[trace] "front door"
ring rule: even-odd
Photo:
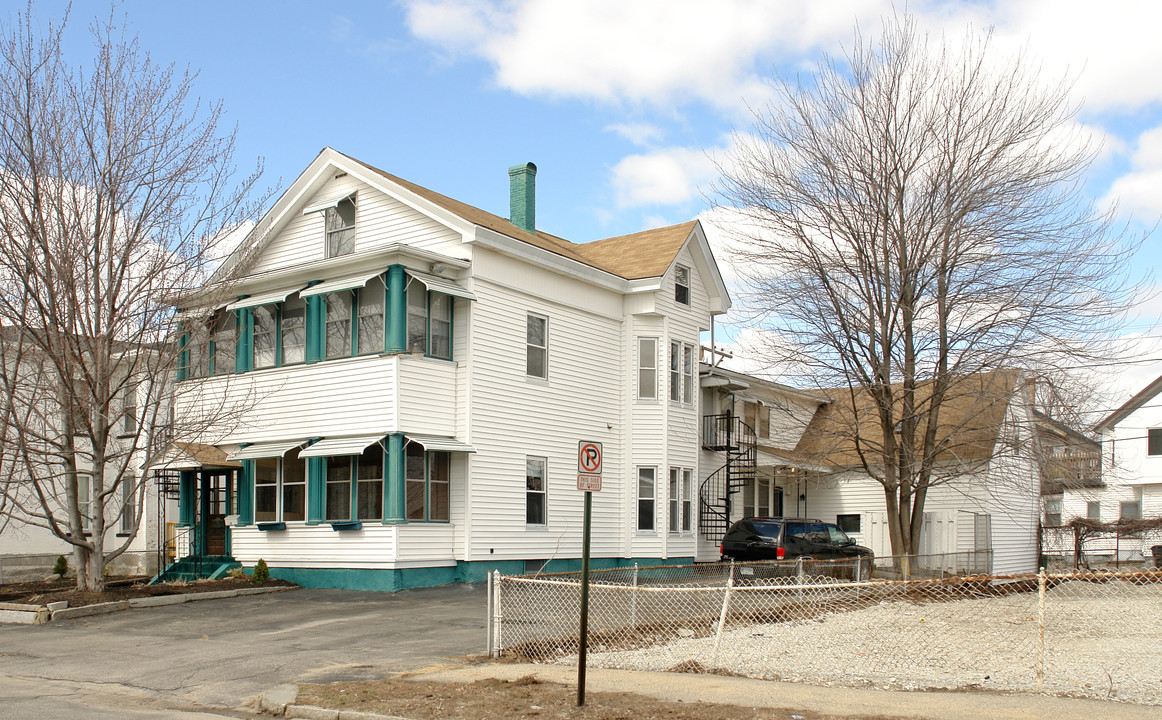
[[[228,554],[225,519],[231,510],[231,504],[230,489],[232,472],[228,471],[208,472],[208,483],[209,507],[206,519],[206,555],[221,556]]]

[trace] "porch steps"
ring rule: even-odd
[[[171,563],[149,583],[156,584],[166,582],[187,582],[202,579],[217,579],[223,577],[232,569],[241,567],[241,563],[229,556],[188,556]]]

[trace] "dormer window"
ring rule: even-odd
[[[355,204],[353,200],[353,195],[340,200],[332,207],[326,208],[325,213],[326,241],[326,257],[335,257],[353,253],[355,243]]]
[[[681,304],[690,305],[689,269],[683,266],[675,266],[675,301]]]

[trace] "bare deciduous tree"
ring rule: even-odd
[[[221,105],[204,105],[194,96],[193,74],[155,64],[114,17],[92,23],[93,55],[89,68],[69,66],[62,53],[63,21],[41,25],[30,7],[1,30],[0,43],[0,378],[3,401],[1,504],[10,521],[45,528],[73,546],[79,588],[101,589],[107,562],[124,552],[137,532],[144,507],[144,471],[164,446],[177,350],[172,301],[204,283],[231,232],[245,226],[265,198],[250,198],[260,171],[238,178],[235,173],[233,133],[223,130]]]
[[[935,484],[955,481],[958,443],[982,430],[979,412],[950,412],[950,403],[972,406],[964,394],[999,369],[1046,373],[1094,356],[1095,342],[1111,330],[1132,289],[1125,261],[1133,248],[1111,229],[1111,215],[1097,212],[1080,187],[1095,152],[1075,126],[1068,82],[1044,85],[1028,56],[1000,57],[986,35],[967,34],[963,44],[931,44],[909,18],[895,18],[876,42],[860,38],[841,60],[829,59],[801,83],[776,82],[777,100],[756,115],[755,128],[724,166],[720,195],[745,218],[734,248],[761,320],[780,342],[771,344],[772,361],[806,362],[811,383],[846,391],[834,394],[845,408],[859,464],[884,487],[893,554],[917,553],[926,495]]]

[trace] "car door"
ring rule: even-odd
[[[784,529],[783,540],[786,559],[794,558],[810,553],[811,545],[808,535],[809,531],[809,524],[802,522],[787,522]]]
[[[839,557],[837,550],[832,544],[830,536],[826,524],[822,523],[811,523],[808,533],[810,545],[810,550],[809,554],[818,559],[833,559]]]

